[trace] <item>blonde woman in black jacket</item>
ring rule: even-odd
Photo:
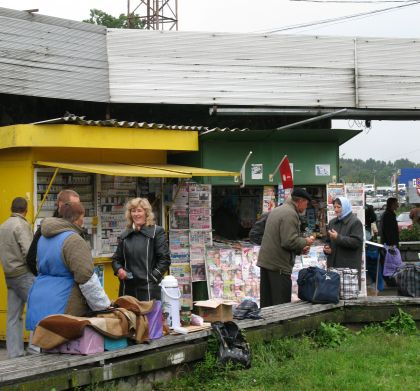
[[[116,251],[112,258],[113,258],[112,266],[115,274],[120,280],[119,296],[126,295],[133,296],[142,301],[147,301],[155,299],[160,301],[161,295],[161,290],[159,284],[162,279],[165,272],[169,269],[170,261],[170,256],[168,244],[164,229],[160,226],[156,225],[152,208],[148,200],[144,198],[136,198],[127,202],[126,209],[127,228],[122,234]]]

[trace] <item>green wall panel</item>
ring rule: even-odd
[[[239,171],[249,151],[253,152],[246,166],[246,177],[245,181],[247,185],[259,185],[278,184],[280,180],[279,173],[275,174],[273,183],[269,183],[269,175],[273,172],[284,155],[287,154],[293,166],[294,181],[296,185],[325,184],[333,181],[333,176],[337,177],[338,147],[337,143],[320,143],[261,141],[234,142],[209,140],[201,143],[200,148],[202,159],[202,167],[232,171]],[[235,183],[233,178],[225,177],[215,177],[211,178],[205,178],[205,182],[217,185],[231,185]],[[263,164],[263,179],[259,180],[251,179],[251,164]],[[315,168],[316,164],[330,164],[330,176],[315,176]]]

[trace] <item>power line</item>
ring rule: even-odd
[[[303,28],[305,27],[309,27],[332,23],[337,22],[343,22],[348,20],[357,18],[370,16],[399,9],[416,5],[420,4],[420,1],[412,1],[408,4],[405,4],[366,12],[350,15],[333,18],[312,22],[304,23],[296,25],[287,26],[279,28],[272,30],[265,30],[264,32],[267,34],[277,33],[278,32]]]
[[[362,4],[385,3],[410,3],[414,0],[290,0],[289,1],[300,2],[304,2],[325,3],[343,3]]]

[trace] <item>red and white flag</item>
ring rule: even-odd
[[[279,167],[279,171],[283,187],[283,189],[293,188],[293,179],[291,169],[287,155],[285,155],[282,160]]]

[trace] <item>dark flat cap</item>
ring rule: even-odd
[[[293,193],[292,191],[292,196],[295,197],[303,198],[308,200],[309,201],[313,200],[312,199],[309,193],[305,190],[301,188],[294,188]]]

